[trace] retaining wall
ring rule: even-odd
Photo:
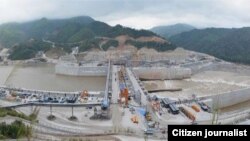
[[[204,62],[199,62],[187,64],[181,65],[181,66],[186,68],[190,68],[193,74],[194,74],[206,71],[223,71],[227,72],[240,73],[242,75],[250,75],[250,67],[248,66],[241,65],[232,63],[224,62],[212,62],[202,61]]]
[[[137,74],[140,79],[157,80],[162,80],[169,79],[167,80],[176,79],[181,79],[190,78],[191,76],[191,69],[187,68],[182,68],[176,67],[168,68],[158,67],[160,68],[150,67],[138,67],[133,69],[136,74]]]
[[[57,64],[55,67],[55,73],[58,74],[66,75],[79,76],[106,76],[107,74],[107,70],[109,69],[105,66],[81,66],[71,65],[67,65]]]
[[[246,89],[237,90],[229,92],[223,93],[220,94],[207,96],[206,98],[211,98],[213,100],[213,104],[215,107],[216,108],[222,108],[234,105],[240,103],[250,100],[250,88],[244,88]]]

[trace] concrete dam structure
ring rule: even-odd
[[[181,67],[188,68],[190,68],[192,72],[192,74],[195,74],[206,71],[223,71],[227,72],[240,73],[242,75],[250,75],[250,67],[248,66],[240,65],[227,62],[221,61],[223,62],[214,62],[204,61],[200,61],[200,62],[185,64],[181,65]]]
[[[234,105],[240,103],[250,100],[250,88],[246,88],[244,89],[238,90],[222,93],[216,95],[212,95],[205,97],[207,98],[211,98],[213,100],[213,104],[214,108],[222,108]]]
[[[192,73],[191,74],[191,69],[187,68],[174,67],[168,68],[160,67],[154,68],[156,67],[138,67],[133,69],[134,71],[141,80],[179,80],[187,78],[190,78]]]
[[[57,64],[56,63],[55,69],[55,73],[58,74],[64,75],[79,76],[106,76],[108,71],[108,66],[101,64],[97,62],[82,62],[78,60],[77,60],[75,56],[71,54],[71,55],[62,56]]]
[[[107,74],[107,69],[109,69],[105,66],[86,65],[80,66],[76,64],[57,64],[55,67],[55,73],[58,74],[66,75],[79,76],[106,76]]]

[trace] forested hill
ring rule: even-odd
[[[163,51],[175,49],[176,46],[167,41],[158,35],[150,31],[146,30],[138,30],[122,26],[122,25],[111,26],[103,22],[97,21],[87,16],[83,16],[66,19],[48,19],[44,18],[37,20],[29,22],[23,23],[9,23],[0,25],[0,46],[3,47],[10,48],[10,54],[9,58],[13,60],[20,60],[33,58],[40,51],[45,52],[51,50],[52,46],[51,42],[54,42],[54,52],[57,48],[65,52],[70,52],[72,48],[78,46],[80,52],[90,50],[94,48],[97,49],[106,50],[110,47],[120,47],[133,46],[137,48],[141,48],[145,47],[149,48],[153,48],[159,51]]]
[[[0,44],[5,47],[11,47],[15,44],[31,39],[31,38],[36,39],[46,38],[50,38],[57,35],[60,31],[65,30],[70,30],[68,24],[72,24],[80,26],[86,25],[91,23],[95,20],[91,18],[86,16],[81,16],[83,17],[76,17],[68,19],[61,19],[51,20],[44,18],[37,20],[29,22],[21,23],[8,23],[1,25],[0,26]]]
[[[214,56],[228,61],[242,63],[246,64],[250,64],[250,27],[246,27],[242,28],[234,28],[230,29],[224,28],[216,28],[198,29],[192,30],[188,32],[181,33],[177,35],[170,37],[169,40],[173,42],[173,43],[186,49],[206,53]]]
[[[163,26],[158,26],[154,27],[151,29],[149,29],[155,33],[159,34],[159,35],[164,37],[167,38],[168,38],[174,35],[179,34],[183,32],[189,31],[194,29],[196,28],[192,26],[187,24],[178,23],[178,24]]]
[[[96,21],[90,17],[86,16],[80,16],[82,17],[77,17],[66,19],[62,19],[52,20],[44,18],[34,21],[23,23],[10,23],[4,24],[0,26],[0,44],[5,47],[11,47],[16,44],[31,39],[38,39],[36,40],[47,39],[56,42],[63,42],[65,43],[83,41],[81,40],[93,38],[97,36],[115,37],[115,36],[124,34],[128,35],[132,37],[146,36],[150,36],[155,35],[154,33],[149,31],[143,30],[136,30],[128,28],[123,27],[119,25],[112,27],[102,22]]]

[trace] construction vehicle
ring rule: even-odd
[[[160,102],[158,101],[155,101],[151,102],[151,105],[154,111],[159,111],[160,109]]]
[[[86,90],[82,91],[81,96],[81,98],[85,98],[89,96],[88,92],[89,91]]]
[[[152,121],[152,118],[150,113],[148,111],[145,115],[146,120],[148,121]]]
[[[147,123],[147,124],[149,128],[155,128],[156,122],[151,122],[153,121]]]
[[[132,116],[131,121],[134,123],[138,124],[139,123],[138,118],[137,116]]]
[[[133,115],[135,112],[135,108],[134,107],[130,107],[129,110]]]
[[[128,103],[128,99],[129,95],[128,90],[125,86],[122,90],[121,88],[120,94],[121,104],[125,104],[127,107]]]
[[[144,130],[144,134],[153,135],[155,131],[155,130],[151,128],[148,128]]]
[[[198,102],[198,103],[203,111],[209,111],[209,107],[203,102]]]

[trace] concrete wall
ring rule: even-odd
[[[57,64],[55,67],[55,73],[58,74],[66,75],[79,76],[106,76],[107,74],[107,69],[109,69],[105,66],[92,66],[94,67],[89,66],[85,67],[85,66],[66,65]]]
[[[167,79],[171,80],[172,79],[183,79],[191,77],[191,69],[187,68],[183,68],[175,67],[168,68],[158,67],[160,68],[152,67],[138,67],[133,69],[134,71],[140,79],[144,79],[153,80],[157,79],[162,80]]]
[[[190,68],[193,74],[194,74],[205,71],[223,71],[227,72],[240,73],[242,75],[250,75],[250,67],[248,66],[241,65],[225,62],[214,62],[203,61],[199,62],[193,63],[182,65],[182,67],[189,68]]]
[[[182,67],[190,68],[191,69],[193,74],[194,74],[206,71],[222,71],[229,72],[238,73],[241,75],[250,75],[250,67],[242,65],[235,64],[226,62],[213,62],[201,61],[203,62],[199,62],[182,65]],[[216,107],[221,108],[233,105],[250,100],[250,88],[246,88],[244,89],[239,90],[228,92],[227,92],[215,95],[208,96],[205,98],[211,98],[213,101],[213,105]]]
[[[229,92],[225,93],[223,93],[216,95],[207,96],[207,98],[211,98],[213,101],[213,105],[218,108],[221,108],[233,105],[244,102],[250,100],[250,88],[245,88],[247,89],[243,89]]]

